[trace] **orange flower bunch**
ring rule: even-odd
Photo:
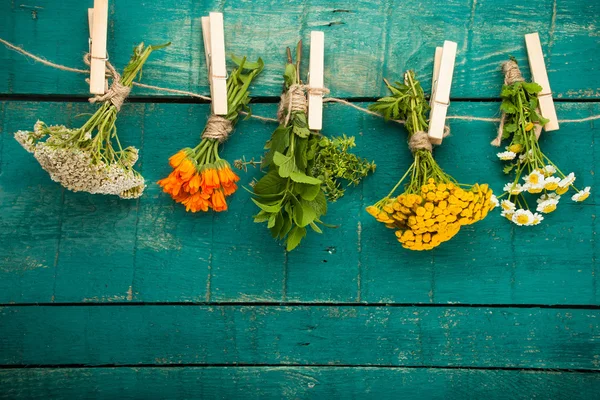
[[[169,159],[169,163],[173,170],[168,176],[158,182],[164,192],[169,193],[176,202],[184,205],[189,212],[207,211],[211,209],[218,212],[227,210],[226,197],[234,193],[237,189],[237,182],[240,178],[232,171],[228,161],[219,158],[213,162],[201,162],[203,153],[200,149],[218,146],[218,141],[204,140],[196,149],[187,148],[181,150]],[[217,154],[211,150],[210,153]]]
[[[184,148],[169,158],[169,163],[173,170],[167,177],[158,181],[164,192],[168,193],[178,203],[183,204],[188,212],[206,212],[211,209],[217,212],[228,210],[226,197],[232,195],[238,188],[236,183],[240,179],[232,170],[229,163],[225,160],[219,157],[218,151],[219,145],[227,139],[239,117],[239,111],[248,110],[248,104],[250,100],[248,88],[254,77],[262,71],[264,64],[260,58],[255,62],[246,62],[246,58],[238,59],[234,57],[233,61],[239,66],[231,72],[227,82],[228,104],[228,114],[224,116],[211,115],[204,130],[200,144],[194,148]]]

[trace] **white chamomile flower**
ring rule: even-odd
[[[539,212],[546,213],[550,213],[556,210],[557,204],[558,204],[558,200],[554,199],[548,199],[538,203],[537,210]]]
[[[519,226],[527,226],[532,225],[534,221],[534,217],[533,213],[529,210],[521,209],[517,209],[514,213],[512,217],[512,222]]]
[[[549,176],[550,176],[556,173],[557,172],[556,168],[552,165],[546,165],[543,169],[543,171],[544,175]]]
[[[508,183],[503,187],[503,191],[507,192],[511,195],[517,195],[523,192],[523,187],[521,184],[515,183]]]
[[[541,193],[544,188],[544,184],[539,184],[533,185],[528,183],[524,185],[523,186],[523,191],[525,191],[532,194]]]
[[[576,202],[581,202],[585,200],[589,197],[591,188],[592,187],[586,187],[582,190],[578,192],[572,196],[572,200]]]
[[[501,216],[506,218],[511,221],[514,214],[514,210],[504,210],[501,212]]]
[[[540,172],[538,170],[534,170],[528,175],[524,177],[523,178],[527,185],[534,186],[544,185],[545,179],[544,175]]]
[[[534,213],[533,216],[533,220],[531,225],[537,225],[542,222],[544,218],[541,214],[537,213]]]
[[[557,177],[549,176],[551,177],[546,177],[544,183],[544,188],[547,190],[556,190],[558,187],[561,180]]]
[[[490,199],[491,208],[489,209],[493,209],[499,206],[499,202],[498,198],[494,195],[492,195]]]
[[[501,205],[501,209],[502,207],[503,211],[514,211],[515,209],[516,208],[514,202],[513,204],[510,200],[504,199],[506,200],[502,200]]]
[[[537,202],[538,204],[550,199],[555,199],[553,200],[559,201],[561,197],[561,196],[555,193],[549,193],[545,194],[542,194],[537,200]]]
[[[506,152],[501,152],[497,153],[498,158],[501,160],[506,160],[504,161],[513,160],[516,156],[517,154],[511,151],[504,151]]]
[[[573,184],[576,179],[576,178],[573,172],[571,172],[564,178],[560,181],[558,186],[561,188],[564,188],[569,186]]]

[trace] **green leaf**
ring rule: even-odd
[[[281,213],[277,213],[275,218],[273,226],[270,229],[271,234],[273,238],[278,238],[280,232],[283,225],[283,217]]]
[[[286,236],[290,230],[292,226],[292,216],[286,213],[284,217],[282,214],[283,224],[279,233],[279,238],[283,239]]]
[[[282,193],[286,186],[286,180],[280,177],[276,170],[271,170],[258,181],[254,187],[254,193],[258,195],[268,195]]]
[[[512,133],[516,131],[518,127],[517,124],[512,123],[510,124],[505,124],[503,130],[504,128],[504,132]]]
[[[315,211],[318,217],[319,216],[326,214],[327,210],[327,201],[323,191],[320,191],[318,195],[315,198],[315,199],[310,202],[311,206]]]
[[[262,59],[260,58],[255,62],[251,62],[246,60],[246,57],[241,58],[236,56],[232,54],[231,57],[232,61],[238,66],[243,66],[244,69],[261,71],[264,67],[264,63]]]
[[[284,75],[284,80],[285,84],[287,87],[291,86],[296,83],[296,69],[294,64],[286,64]]]
[[[509,174],[515,166],[515,164],[508,164],[510,165],[506,165],[503,169],[503,171],[505,174]]]
[[[530,94],[534,94],[539,93],[542,91],[542,87],[538,84],[534,82],[523,82],[522,86],[526,92],[527,91]]]
[[[295,159],[297,168],[301,170],[305,170],[307,166],[307,154],[308,138],[298,138],[295,143],[296,148],[295,149]]]
[[[291,251],[297,247],[300,243],[302,239],[306,236],[306,229],[303,227],[294,226],[290,231],[287,237],[286,244],[286,250]]]
[[[318,233],[322,233],[322,231],[313,221],[312,223],[311,221],[310,226],[314,231]]]
[[[276,218],[278,214],[272,213],[274,214],[271,214],[268,220],[267,228],[271,228],[275,226]]]
[[[254,216],[254,222],[256,223],[260,223],[265,222],[269,220],[271,214],[261,210],[258,214]]]
[[[319,185],[323,182],[321,180],[317,178],[311,177],[299,171],[294,171],[290,173],[290,178],[295,182],[308,184],[313,185]]]
[[[295,186],[296,190],[300,195],[303,199],[310,201],[314,200],[321,190],[321,185],[306,184],[300,183]]]
[[[269,213],[277,213],[281,209],[281,205],[279,203],[271,204],[265,204],[261,203],[255,199],[251,198],[252,201],[260,208],[264,211],[268,212]]]
[[[294,204],[292,208],[294,222],[299,226],[303,227],[309,224],[317,218],[316,212],[311,203],[311,202],[301,199],[302,200],[293,199]]]
[[[297,169],[294,161],[294,157],[290,156],[285,156],[279,152],[275,152],[273,158],[273,162],[279,167],[278,172],[280,176],[286,178],[290,176],[291,172],[296,171]]]
[[[515,114],[517,111],[517,107],[511,102],[507,100],[504,100],[501,104],[499,108],[507,114]]]

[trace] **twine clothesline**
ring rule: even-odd
[[[89,74],[90,71],[66,66],[49,61],[41,57],[27,51],[1,38],[0,42],[10,49],[46,66],[59,70],[82,74]],[[133,85],[142,88],[163,92],[183,95],[200,99],[210,101],[210,97],[198,94],[193,92],[133,82]],[[380,118],[384,117],[377,113],[343,99],[332,97],[325,97],[322,102],[330,102],[342,104],[353,108],[362,112]],[[470,116],[452,115],[445,118],[449,120],[477,121],[486,122],[501,122],[501,118],[493,118]],[[561,119],[557,121],[560,123],[581,123],[600,119],[600,114],[578,119]],[[278,119],[260,116],[252,113],[249,117],[266,122],[279,122]],[[399,120],[392,120],[392,121],[403,125],[405,121]],[[240,113],[247,115],[246,111]]]

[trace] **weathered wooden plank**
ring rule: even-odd
[[[46,121],[80,123],[73,116],[93,109],[84,104],[5,102],[3,106],[0,164],[0,242],[5,250],[0,258],[0,302],[212,301],[387,302],[393,303],[598,304],[595,223],[598,192],[580,206],[567,201],[539,227],[516,229],[495,213],[479,224],[464,229],[454,240],[429,253],[405,252],[394,240],[394,236],[365,213],[363,208],[387,193],[411,162],[402,128],[339,105],[326,105],[324,133],[356,135],[358,154],[375,160],[379,169],[359,187],[349,189],[345,198],[331,205],[326,221],[341,227],[309,236],[301,247],[287,256],[262,225],[252,223],[251,215],[256,211],[245,190],[239,190],[232,199],[229,212],[216,215],[187,214],[154,184],[169,172],[168,157],[182,147],[196,144],[208,113],[208,105],[162,104],[128,104],[118,121],[123,142],[141,147],[141,169],[150,186],[139,202],[63,191],[10,136],[14,131],[32,126],[38,117]],[[453,133],[435,153],[440,164],[462,182],[488,181],[495,190],[500,190],[505,179],[490,143],[496,125],[485,122],[451,121]],[[543,148],[561,167],[578,175],[578,184],[599,187],[598,177],[592,175],[598,150],[592,147],[599,131],[593,123],[564,124],[558,132],[543,136]],[[222,155],[231,161],[242,156],[258,158],[274,126],[252,120],[240,122],[238,129],[224,147]],[[495,114],[498,103],[453,103],[452,114],[488,116]],[[600,112],[598,103],[562,104],[558,107],[560,118],[579,118]],[[258,104],[253,110],[260,115],[273,115],[276,106]],[[261,172],[252,168],[240,174],[245,186]]]
[[[598,369],[600,365],[599,310],[571,309],[547,309],[416,307],[254,306],[83,306],[8,306],[0,309],[0,323],[3,333],[0,343],[0,365],[58,365],[62,364],[107,365],[157,364],[227,364],[431,366],[506,367],[529,368]]]
[[[600,375],[566,372],[503,371],[493,370],[373,368],[253,367],[203,367],[157,368],[30,369],[0,370],[0,397],[8,399],[70,399],[74,398],[119,399],[130,399],[163,397],[183,399],[211,398],[234,399],[309,399],[332,398],[359,399],[442,399],[446,400],[471,398],[502,399],[528,399],[538,396],[556,399],[564,398],[585,400],[595,398],[600,388]]]
[[[583,0],[561,2],[538,0],[524,4],[517,0],[499,2],[454,0],[441,3],[434,0],[409,3],[389,0],[379,2],[346,0],[333,3],[320,0],[307,0],[302,2],[265,0],[228,2],[179,0],[162,2],[151,8],[138,0],[125,3],[111,3],[108,48],[111,60],[120,67],[128,60],[132,45],[143,40],[150,43],[174,42],[168,50],[152,55],[144,74],[144,82],[180,89],[208,93],[199,17],[212,10],[225,12],[227,52],[265,58],[266,70],[255,86],[254,95],[278,95],[281,88],[281,74],[285,47],[294,45],[298,39],[307,39],[311,30],[323,30],[326,34],[326,83],[337,97],[378,96],[385,93],[381,77],[397,78],[405,69],[414,68],[423,76],[430,77],[434,48],[446,39],[458,41],[459,47],[452,97],[497,97],[502,80],[497,66],[510,55],[516,56],[527,71],[523,35],[539,30],[546,56],[552,87],[557,98],[600,98],[600,75],[597,70],[595,53],[600,44],[596,17],[600,12],[600,3]],[[87,8],[91,5],[71,0],[28,5],[7,1],[0,5],[0,36],[48,59],[74,67],[84,67],[80,57],[88,48]],[[2,46],[0,54],[0,93],[69,94],[88,94],[82,76],[37,65]],[[135,89],[134,94],[154,93]]]

